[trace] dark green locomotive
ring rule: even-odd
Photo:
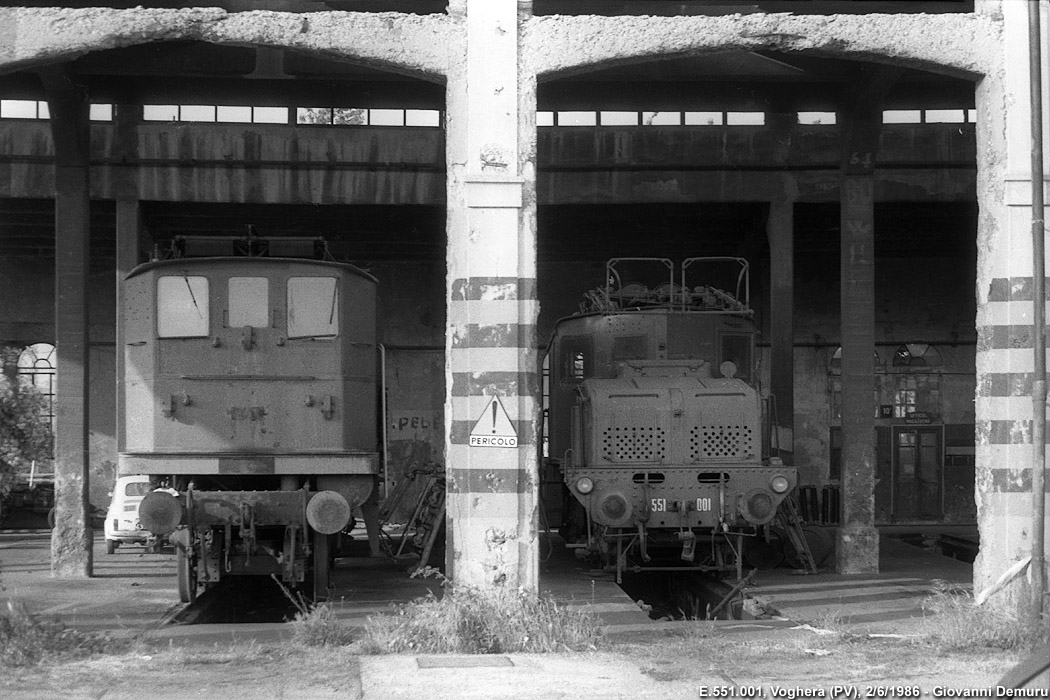
[[[183,257],[146,263],[134,269],[123,282],[124,373],[121,377],[126,426],[118,467],[119,474],[148,474],[156,485],[174,486],[177,497],[159,490],[146,496],[139,510],[143,527],[175,543],[180,599],[190,603],[200,590],[229,576],[272,575],[321,599],[328,586],[332,539],[349,524],[354,509],[369,501],[379,469],[377,387],[376,279],[354,266],[321,260],[256,256]]]
[[[797,487],[797,470],[785,466],[770,447],[766,402],[756,388],[756,329],[748,299],[748,265],[740,258],[689,258],[676,270],[672,261],[658,258],[615,259],[607,264],[607,284],[589,293],[580,313],[558,321],[549,349],[548,455],[560,471],[572,500],[564,515],[563,530],[570,541],[586,542],[619,577],[624,569],[677,568],[740,573],[743,541],[774,520],[781,502]],[[627,268],[650,273],[650,283],[620,280]]]

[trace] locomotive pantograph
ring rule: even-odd
[[[353,510],[370,501],[379,468],[376,279],[352,265],[297,256],[325,248],[317,239],[178,239],[187,256],[150,262],[136,267],[125,277],[121,320],[123,324],[125,435],[118,466],[119,474],[147,474],[156,486],[171,485],[179,495],[156,491],[145,496],[139,510],[142,527],[169,538],[176,548],[178,588],[182,601],[193,602],[199,590],[232,576],[272,575],[316,598],[323,598],[328,586],[333,543],[352,518]],[[193,247],[204,248],[206,257],[190,257]]]
[[[563,512],[563,532],[569,542],[585,543],[619,579],[624,569],[687,569],[740,574],[742,550],[746,537],[761,537],[797,484],[797,470],[782,463],[771,443],[767,404],[757,389],[755,340],[758,332],[749,303],[748,262],[738,257],[687,258],[677,266],[666,258],[620,258],[606,263],[606,284],[588,293],[578,314],[558,320],[548,349],[549,393],[547,432],[549,461],[561,472],[569,498]]]

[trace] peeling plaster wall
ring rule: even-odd
[[[1000,25],[989,17],[974,14],[914,15],[846,15],[810,16],[785,14],[730,15],[715,17],[571,17],[549,16],[532,18],[526,25],[526,34],[536,53],[535,67],[540,75],[551,77],[651,59],[740,50],[746,51],[769,50],[784,52],[806,51],[821,55],[882,63],[893,63],[914,68],[971,77],[982,74],[997,61],[997,53],[1001,40]]]
[[[444,15],[406,15],[395,13],[348,13],[336,12],[301,14],[262,11],[229,13],[219,9],[201,8],[175,10],[138,8],[126,10],[100,8],[78,9],[48,8],[0,8],[0,71],[22,69],[53,62],[67,61],[89,52],[158,41],[195,40],[229,45],[282,47],[352,61],[435,81],[447,72],[447,47],[451,18]]]

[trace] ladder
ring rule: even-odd
[[[430,470],[413,470],[396,486],[390,498],[386,499],[380,509],[381,521],[387,522],[414,483],[421,477],[425,478],[422,489],[408,521],[404,524],[396,538],[385,535],[384,548],[392,559],[419,553],[420,561],[416,570],[423,568],[427,565],[444,522],[446,485],[445,477]]]
[[[785,498],[778,508],[774,521],[785,533],[803,566],[805,574],[814,574],[818,572],[810,547],[801,526],[801,522],[792,498]]]

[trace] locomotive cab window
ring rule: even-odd
[[[206,276],[159,276],[157,284],[157,329],[159,338],[203,337],[208,335],[209,323],[209,285]]]
[[[293,277],[288,279],[287,294],[287,321],[289,338],[335,337],[338,332],[338,290],[337,279],[330,277]]]
[[[246,326],[257,328],[269,327],[270,323],[269,298],[269,279],[261,277],[230,277],[228,284],[228,327],[235,328],[242,328]]]
[[[570,337],[565,339],[561,347],[560,369],[562,382],[577,383],[592,375],[593,371],[590,365],[592,361],[592,349],[590,339],[585,337]]]
[[[735,365],[735,376],[749,382],[752,363],[752,355],[751,336],[744,334],[722,334],[721,339],[721,358],[720,365],[728,361]]]

